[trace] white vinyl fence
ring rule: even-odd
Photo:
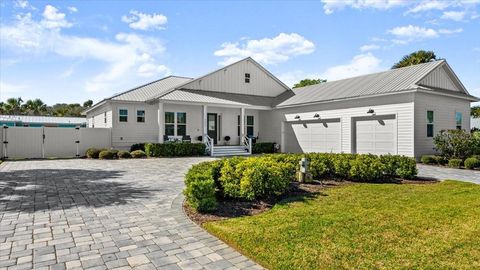
[[[102,148],[111,148],[111,129],[105,128],[69,128],[47,127],[3,127],[1,134],[2,143],[0,157],[11,159],[34,158],[63,158],[84,156],[86,150],[91,147]]]

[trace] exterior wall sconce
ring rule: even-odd
[[[319,118],[321,116],[317,113],[312,117],[317,118]]]
[[[300,116],[298,115],[296,115],[294,119],[300,119]]]
[[[374,110],[370,108],[367,112],[369,114],[374,114]]]

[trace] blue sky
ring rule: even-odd
[[[480,97],[480,0],[450,1],[355,0],[341,1],[251,1],[247,2],[219,1],[166,1],[2,1],[0,3],[0,100],[20,96],[24,99],[39,98],[49,104],[60,102],[82,102],[88,99],[96,101],[108,96],[171,74],[192,77],[197,77],[241,58],[251,56],[289,85],[307,77],[334,80],[388,69],[404,55],[419,49],[434,50],[438,56],[446,59],[471,93]]]

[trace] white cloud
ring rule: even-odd
[[[296,83],[303,79],[307,78],[314,79],[325,79],[328,81],[333,81],[353,77],[367,74],[380,71],[382,70],[381,65],[381,60],[376,57],[370,53],[360,54],[353,57],[348,63],[334,66],[328,68],[322,72],[313,72],[309,73],[299,70],[284,73],[279,75],[279,79],[287,85],[291,87]]]
[[[447,35],[459,33],[463,32],[463,29],[462,28],[459,28],[455,29],[439,29],[438,32],[440,34],[445,34]]]
[[[464,20],[466,13],[465,11],[444,11],[442,16],[440,17],[443,19],[456,21],[460,21]]]
[[[15,7],[16,7],[20,8],[25,9],[29,7],[30,7],[30,5],[28,1],[26,0],[16,0],[14,3]]]
[[[323,7],[325,14],[332,14],[334,11],[343,9],[346,7],[350,7],[356,9],[368,9],[366,8],[379,9],[384,10],[409,4],[409,0],[324,0],[320,1],[325,5]]]
[[[433,10],[441,10],[445,9],[453,4],[453,1],[433,1],[429,0],[431,1],[423,1],[419,4],[414,6],[414,7],[409,9],[406,13],[416,13],[428,11]]]
[[[414,41],[417,41],[426,39],[437,38],[442,35],[449,35],[463,32],[463,28],[453,29],[438,29],[438,30],[431,28],[420,27],[420,26],[409,25],[407,26],[401,26],[393,28],[387,31],[387,32],[395,37],[392,41],[395,44],[407,44]]]
[[[306,39],[302,36],[296,33],[285,34],[287,33],[281,33],[277,36],[272,38],[265,38],[258,40],[249,39],[234,43],[230,42],[223,43],[220,49],[214,52],[214,56],[222,57],[223,61],[219,62],[220,65],[227,65],[241,59],[249,56],[253,58],[257,61],[264,64],[274,64],[286,61],[293,57],[312,53],[315,49],[314,43]]]
[[[375,44],[366,44],[368,45],[364,45],[360,47],[360,51],[364,52],[369,51],[380,49],[380,46],[379,46]]]
[[[150,14],[142,13],[138,11],[133,10],[129,13],[133,16],[122,16],[122,21],[129,24],[129,28],[140,30],[152,30],[156,29],[159,30],[164,29],[164,26],[167,22],[167,17],[161,14]]]
[[[94,76],[85,80],[85,90],[90,92],[102,90],[110,91],[114,88],[123,89],[130,81],[134,81],[140,76],[146,77],[151,76],[162,76],[169,72],[168,68],[158,63],[158,58],[166,51],[161,41],[155,38],[133,34],[121,33],[116,34],[114,41],[107,41],[94,38],[63,34],[60,30],[66,25],[58,22],[66,21],[65,16],[60,16],[56,7],[46,7],[41,21],[34,21],[31,14],[17,17],[16,21],[10,24],[0,26],[1,48],[13,49],[28,55],[47,54],[54,54],[76,60],[94,60],[102,62],[105,68]],[[62,75],[69,76],[72,71],[68,70]],[[45,20],[58,23],[56,24],[46,24]],[[149,68],[153,65],[157,68]]]
[[[55,7],[50,5],[46,5],[43,14],[43,19],[41,22],[44,27],[52,29],[67,28],[71,27],[73,25],[65,19],[66,15],[63,13],[59,12],[59,10]]]
[[[69,9],[68,10],[73,13],[79,12],[77,11],[79,10],[75,7],[73,6],[71,6],[67,8]]]

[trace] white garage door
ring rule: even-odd
[[[390,116],[377,117],[373,120],[366,120],[360,119],[356,121],[356,152],[360,154],[364,154],[368,153],[381,155],[382,154],[396,154],[395,125],[396,123],[394,114]]]
[[[292,124],[292,128],[297,140],[299,145],[303,152],[320,152],[331,153],[329,152],[339,153],[341,148],[340,145],[340,124],[339,120],[333,121],[328,121],[320,123],[319,122],[313,123],[306,123]]]

